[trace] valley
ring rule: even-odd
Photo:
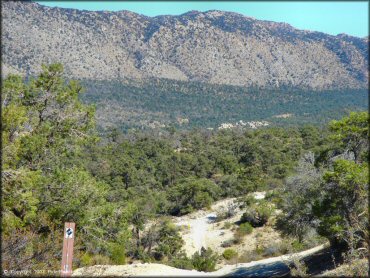
[[[322,126],[331,120],[339,119],[349,111],[366,111],[368,106],[368,94],[367,90],[324,91],[320,92],[290,88],[280,90],[249,88],[237,86],[214,85],[196,82],[188,82],[168,80],[155,80],[139,83],[134,81],[124,82],[84,80],[80,82],[86,87],[85,92],[81,97],[85,103],[96,105],[96,118],[99,129],[102,133],[114,129],[126,132],[130,130],[166,130],[170,129],[189,130],[198,128],[215,130],[224,128],[263,128],[266,123],[272,127],[312,125]],[[290,117],[278,117],[289,113]],[[258,127],[252,122],[259,122]]]

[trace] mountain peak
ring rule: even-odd
[[[197,10],[192,10],[190,11],[189,11],[185,13],[181,14],[184,15],[191,15],[189,16],[193,15],[197,15],[203,13]]]
[[[317,89],[356,88],[367,88],[368,76],[368,39],[357,38],[342,34],[334,36],[319,32],[297,30],[286,23],[257,20],[238,13],[213,10],[203,12],[197,11],[190,11],[182,15],[149,17],[128,11],[110,12],[97,12],[58,8],[47,8],[36,3],[31,2],[2,2],[3,30],[2,62],[5,73],[16,72],[33,75],[38,72],[41,64],[59,61],[65,65],[66,73],[73,78],[85,78],[106,80],[131,78],[141,80],[147,78],[162,78],[187,81],[196,81],[219,84],[260,87],[291,87]]]

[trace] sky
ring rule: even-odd
[[[165,15],[178,15],[191,10],[205,11],[210,10],[217,10],[237,12],[257,19],[288,23],[294,27],[300,29],[323,32],[334,35],[345,33],[353,36],[364,37],[369,35],[369,3],[365,1],[331,2],[287,2],[281,1],[268,2],[263,1],[259,2],[225,1],[140,1],[35,1],[40,4],[53,7],[71,8],[96,11],[101,10],[112,11],[127,10],[149,16]]]

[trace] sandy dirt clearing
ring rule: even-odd
[[[196,252],[201,250],[202,247],[206,248],[209,247],[213,249],[221,244],[225,240],[233,234],[230,230],[228,235],[221,228],[222,222],[219,223],[220,228],[216,228],[215,220],[218,214],[227,209],[228,206],[233,204],[236,200],[236,198],[230,198],[219,201],[212,205],[209,210],[200,210],[190,214],[172,219],[175,225],[182,226],[181,234],[185,242],[183,249],[188,256],[192,255]],[[242,212],[238,209],[233,217],[227,220],[234,222],[240,219]]]

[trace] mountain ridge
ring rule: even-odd
[[[84,78],[106,80],[161,78],[252,87],[275,88],[285,86],[318,90],[329,89],[368,88],[368,39],[341,34],[335,36],[315,31],[299,30],[286,23],[258,20],[238,13],[213,10],[204,12],[192,11],[179,15],[162,15],[151,17],[128,11],[91,11],[48,7],[32,2],[2,2],[3,28],[2,64],[4,75],[12,72],[33,75],[39,72],[41,63],[62,62],[68,75],[73,78]]]

